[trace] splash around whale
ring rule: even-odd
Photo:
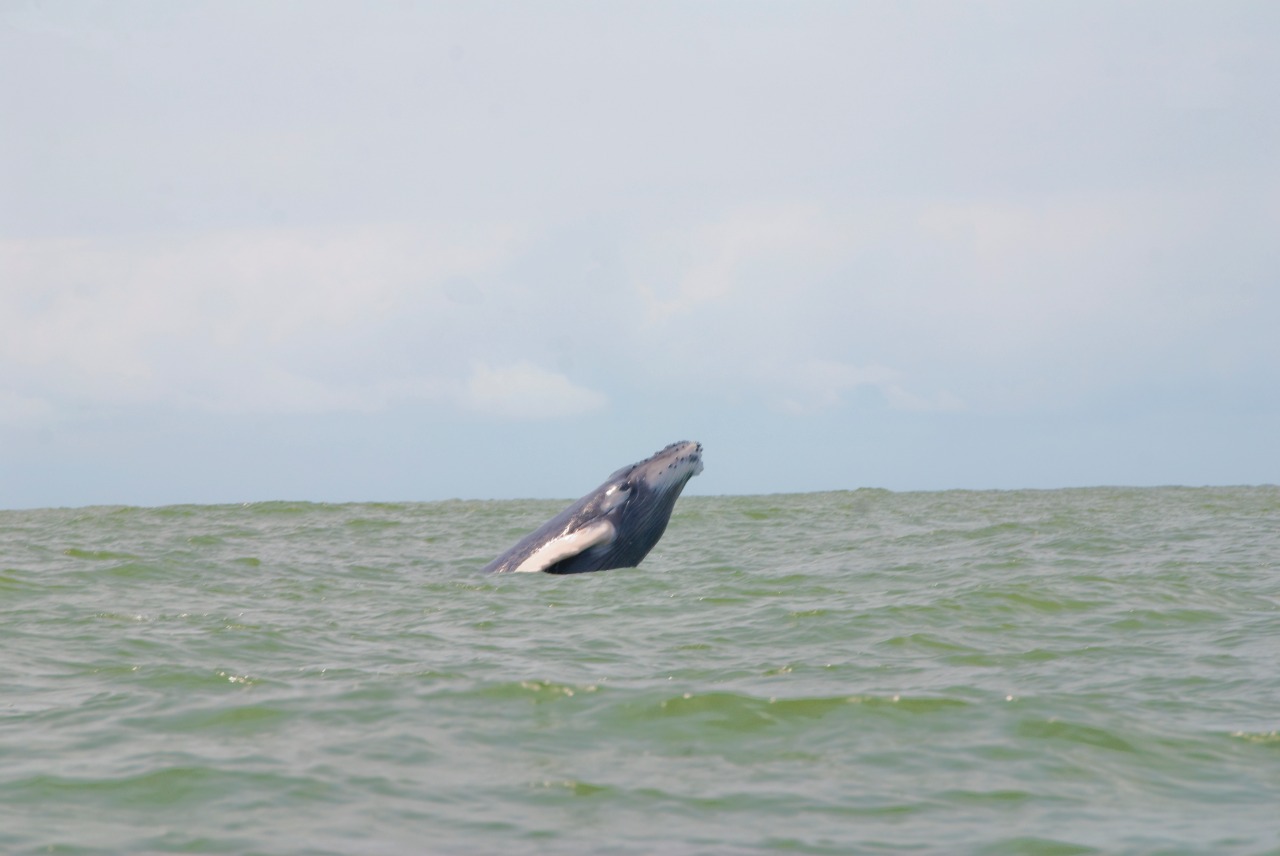
[[[703,471],[701,443],[682,441],[671,444],[644,460],[617,470],[603,484],[533,531],[487,565],[483,572],[542,572],[562,575],[637,566],[664,534],[674,505],[689,479]]]

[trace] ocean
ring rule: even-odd
[[[876,490],[789,495],[681,498],[665,537],[639,568],[560,577],[541,574],[480,575],[477,569],[565,505],[565,501],[459,501],[413,504],[258,503],[232,506],[116,507],[0,512],[0,853],[493,854],[1232,854],[1280,853],[1280,487],[898,493]]]

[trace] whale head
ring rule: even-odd
[[[638,488],[653,493],[664,495],[673,491],[678,495],[689,479],[703,471],[701,442],[680,441],[668,445],[647,459],[617,470],[601,487],[607,491],[630,491]]]

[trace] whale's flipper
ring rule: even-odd
[[[540,572],[563,560],[577,555],[592,547],[610,542],[616,537],[616,529],[608,519],[600,519],[569,533],[548,541],[536,549],[513,570],[517,572]]]

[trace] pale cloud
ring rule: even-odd
[[[462,401],[468,408],[491,415],[522,420],[540,420],[575,416],[603,408],[607,403],[607,397],[599,392],[577,385],[564,375],[541,368],[525,360],[509,365],[494,367],[484,363],[475,364],[463,390]]]
[[[1186,361],[1187,355],[1223,347],[1223,340],[1203,333],[1232,325],[1248,336],[1245,313],[1263,294],[1246,270],[1253,261],[1235,256],[1241,226],[1268,219],[1264,211],[1241,211],[1232,190],[1194,183],[1174,190],[1078,193],[1018,200],[986,198],[962,203],[931,203],[919,212],[920,235],[949,266],[949,276],[932,277],[919,287],[883,298],[884,310],[892,316],[918,318],[917,336],[923,333],[938,351],[998,379],[1032,371],[1048,376],[1048,387],[1060,391],[1118,383]]]
[[[635,285],[644,302],[647,320],[658,322],[694,311],[705,304],[744,297],[744,278],[750,278],[752,270],[775,261],[794,264],[797,259],[825,258],[840,250],[845,234],[832,228],[834,224],[817,208],[811,205],[783,204],[771,207],[753,206],[733,210],[710,221],[692,226],[685,235],[669,230],[651,237],[649,253],[655,245],[668,255],[674,255],[678,270],[667,268],[649,272]],[[668,287],[656,284],[667,278],[673,283]]]
[[[883,388],[890,406],[894,409],[918,412],[954,412],[966,409],[966,404],[959,396],[945,390],[933,395],[922,395],[905,389],[900,386],[891,384]]]
[[[171,403],[203,411],[233,414],[257,414],[359,412],[370,413],[384,410],[399,403],[418,401],[453,403],[459,400],[461,385],[456,379],[427,377],[380,379],[366,379],[357,383],[347,383],[319,378],[277,367],[240,365],[231,371],[186,382],[182,391],[173,394]]]
[[[931,412],[992,407],[1003,409],[1067,405],[1098,389],[1122,385],[1176,364],[1185,373],[1258,348],[1258,334],[1241,313],[1273,304],[1246,267],[1258,261],[1231,255],[1232,242],[1247,249],[1258,240],[1237,231],[1241,222],[1275,221],[1261,192],[1255,212],[1232,209],[1237,192],[1202,181],[1174,187],[1031,195],[865,199],[842,206],[788,205],[731,209],[716,217],[673,224],[648,239],[653,257],[633,262],[641,283],[670,281],[668,291],[637,284],[645,312],[633,324],[636,346],[647,355],[642,370],[674,380],[696,379],[714,394],[762,400],[787,411],[811,413],[829,409],[857,388],[875,387],[890,409]],[[1246,344],[1228,347],[1221,338],[1199,332],[1237,325]]]
[[[833,407],[843,402],[848,394],[860,388],[871,388],[879,391],[891,409],[922,412],[931,411],[952,411],[964,409],[964,403],[955,395],[946,391],[932,395],[927,395],[911,390],[902,372],[882,365],[857,366],[837,361],[817,359],[795,366],[789,372],[771,372],[771,382],[781,390],[776,400],[779,409],[798,415],[809,414]]]
[[[0,243],[0,316],[6,320],[6,335],[0,338],[0,381],[12,388],[39,388],[44,400],[119,402],[169,401],[219,411],[309,411],[378,408],[397,395],[439,395],[439,383],[431,379],[324,378],[330,367],[360,360],[360,345],[409,311],[419,318],[423,334],[448,340],[450,313],[457,308],[456,278],[487,273],[501,266],[522,241],[518,232],[506,226],[465,232],[419,225],[387,225],[338,230],[283,229],[201,235],[124,238],[15,240]]]
[[[0,425],[12,427],[26,427],[46,422],[55,415],[56,411],[51,403],[41,398],[24,395],[0,389]]]

